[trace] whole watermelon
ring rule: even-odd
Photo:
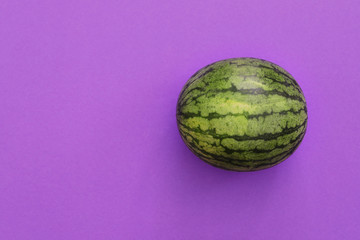
[[[176,115],[178,127],[182,138],[191,151],[201,159],[214,166],[232,171],[254,171],[268,168],[278,164],[290,156],[300,144],[305,134],[307,125],[307,109],[304,95],[299,85],[287,71],[275,64],[264,60],[253,58],[234,58],[215,62],[201,69],[191,77],[181,91],[177,104],[177,111]]]

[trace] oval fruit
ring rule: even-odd
[[[234,58],[216,62],[201,69],[190,78],[182,90],[177,103],[177,111],[176,115],[178,127],[182,138],[190,150],[201,159],[214,166],[224,169],[236,171],[254,171],[268,168],[278,164],[286,159],[294,152],[301,142],[305,134],[307,125],[307,109],[304,95],[299,85],[287,71],[275,64],[264,60],[252,58]]]

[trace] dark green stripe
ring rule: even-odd
[[[184,98],[187,96],[189,96],[189,98],[191,98],[193,97],[189,95],[190,93],[196,90],[202,91],[203,93],[204,89],[201,87],[197,87],[190,89],[186,94],[186,96],[184,96],[180,95],[179,100],[179,102],[181,102],[186,99]]]
[[[257,68],[263,68],[267,69],[274,70],[276,73],[281,74],[286,77],[290,80],[290,83],[286,81],[282,82],[276,79],[272,78],[268,76],[261,77],[256,75],[251,75],[249,76],[254,76],[259,78],[260,79],[265,78],[277,83],[281,84],[285,86],[290,86],[294,87],[296,91],[297,91],[302,95],[303,95],[302,91],[297,82],[293,79],[291,75],[288,75],[280,71],[278,66],[270,67],[261,65],[253,66],[255,65],[243,64],[238,64],[236,65],[240,67],[243,66]],[[213,67],[208,68],[210,69],[205,70],[206,67],[202,69],[197,72],[201,72],[199,71],[204,70],[206,71],[200,75],[195,78],[197,79],[190,79],[183,89],[181,96],[180,95],[179,100],[183,98],[183,94],[190,85],[198,79],[215,70]],[[195,89],[203,90],[207,88],[205,87],[201,87],[203,88],[201,88],[200,87]],[[187,95],[193,90],[191,89],[190,91],[185,94]],[[205,82],[204,82],[206,87],[209,83]],[[207,92],[203,94],[198,96],[199,97],[206,94]],[[288,95],[286,96],[292,96],[290,95],[286,94]],[[303,101],[300,96],[301,101]]]
[[[249,67],[261,69],[267,69],[272,70],[281,75],[285,77],[287,78],[285,79],[291,80],[289,84],[286,80],[282,82],[276,79],[272,78],[268,76],[264,76],[264,78],[266,78],[283,85],[288,86],[293,86],[298,92],[302,94],[301,88],[300,87],[293,77],[289,74],[280,70],[282,68],[281,67],[274,64],[261,59],[253,59],[255,60],[259,60],[272,66],[272,67],[267,66],[258,64],[259,65],[245,64],[239,64],[233,61],[238,59],[230,59],[228,60],[229,64],[233,64],[239,67]],[[194,74],[191,76],[189,80],[185,85],[183,89],[187,89],[190,85],[198,79],[202,77],[215,70],[217,70],[211,66],[219,62],[215,62],[215,63],[210,64],[199,70]],[[205,71],[202,74],[198,75],[201,71]],[[260,80],[263,77],[259,77]],[[257,77],[259,76],[253,75]]]
[[[195,144],[191,143],[187,143],[187,144],[194,154],[198,156],[200,158],[207,162],[206,159],[211,159],[205,155],[212,156],[211,160],[220,162],[235,166],[242,167],[250,169],[253,168],[257,168],[274,165],[286,159],[287,158],[297,149],[301,142],[305,134],[305,131],[302,135],[301,133],[301,138],[297,144],[287,151],[281,153],[268,158],[263,159],[259,160],[240,160],[236,158],[228,157],[221,156],[205,152],[197,147]],[[279,156],[280,158],[274,161],[270,161],[276,158],[278,158]]]
[[[219,93],[228,93],[226,92],[237,93],[235,92],[245,95],[263,95],[267,96],[276,95],[281,96],[285,98],[290,99],[301,102],[305,104],[304,100],[300,97],[296,96],[292,96],[284,92],[281,92],[275,89],[273,90],[267,91],[261,88],[247,89],[242,89],[238,90],[232,83],[232,87],[230,88],[217,90],[213,90],[200,94],[195,97],[191,98],[189,98],[185,101],[179,104],[181,105],[178,106],[182,107],[185,105],[197,100],[198,98],[207,94],[209,94],[208,98]],[[191,101],[188,100],[192,99],[191,100]]]
[[[223,169],[224,170],[240,172],[242,171],[245,172],[243,171],[248,171],[250,170],[249,166],[240,166],[246,169],[242,170],[239,170],[231,169],[230,165],[228,168],[218,165],[215,164],[211,162],[209,162],[205,160],[202,160],[205,162],[217,168]],[[254,170],[256,170],[255,168]]]
[[[278,145],[276,144],[274,148],[266,150],[255,149],[239,150],[233,150],[221,144],[221,140],[220,142],[220,146],[224,148],[226,150],[224,152],[228,154],[237,153],[247,153],[245,152],[252,153],[269,153],[277,149],[282,149],[286,147],[290,144],[292,144],[296,142],[302,137],[303,133],[303,132],[301,133],[293,139],[288,142],[290,143],[283,145]],[[179,129],[183,137],[184,135],[184,139],[188,142],[185,137],[186,135],[190,135],[195,143],[199,144],[200,140],[199,142],[198,138],[189,132],[184,132],[183,130]],[[205,141],[200,141],[212,146],[216,147],[218,146]],[[203,150],[201,149],[200,149],[197,147],[198,150]]]
[[[228,138],[232,138],[238,141],[253,140],[262,140],[260,139],[267,140],[272,140],[277,138],[277,137],[292,133],[304,126],[306,126],[307,121],[307,117],[303,123],[294,127],[289,127],[283,128],[283,131],[282,131],[278,133],[267,133],[253,137],[245,135],[243,136],[234,135],[222,134],[216,134],[215,130],[214,129],[206,131],[203,131],[198,128],[191,128],[183,124],[177,119],[178,124],[189,130],[203,134],[208,134],[216,138],[221,139]]]
[[[187,141],[183,136],[182,136],[185,143],[194,154],[200,158],[210,158],[207,156],[213,157],[211,158],[216,158],[216,159],[228,162],[230,161],[229,159],[222,156],[216,155],[209,153],[206,152],[198,147],[195,143]]]
[[[200,69],[192,75],[188,81],[185,85],[184,88],[186,88],[194,82],[201,77],[214,70],[215,69],[209,70],[204,70],[207,68],[211,66],[213,64],[209,64],[204,67]],[[206,71],[200,75],[196,77],[194,77],[202,71]]]
[[[205,81],[201,82],[205,85],[202,87],[196,87],[192,89],[190,89],[187,93],[186,91],[186,96],[185,96],[182,96],[190,85],[194,82],[198,79],[198,78],[194,80],[192,80],[191,84],[184,89],[179,99],[182,105],[185,98],[187,96],[189,96],[189,93],[196,89],[197,89],[203,92],[207,89],[206,88],[209,84],[209,82]],[[197,97],[195,96],[191,96],[185,101],[187,101],[191,98]],[[211,71],[206,71],[207,73]],[[203,76],[205,75],[200,75]],[[209,92],[208,90],[207,92]]]
[[[273,112],[269,113],[267,112],[260,114],[249,114],[249,113],[245,111],[241,113],[229,113],[225,114],[213,113],[209,113],[208,116],[203,116],[202,117],[201,112],[197,113],[187,113],[181,112],[180,108],[177,114],[184,118],[187,119],[191,118],[196,117],[204,118],[208,120],[223,118],[229,116],[237,117],[242,116],[246,117],[248,119],[259,119],[259,117],[264,117],[269,116],[275,114],[283,115],[287,115],[289,113],[298,114],[302,112],[300,111],[304,111],[306,114],[306,107],[302,108],[297,111],[295,111],[291,109],[278,112]]]
[[[226,164],[230,164],[229,169],[210,163],[210,164],[224,169],[231,170],[231,166],[247,168],[250,170],[258,170],[270,167],[276,165],[281,162],[287,159],[298,147],[302,141],[303,137],[304,137],[305,133],[303,133],[301,138],[297,144],[294,147],[287,151],[267,159],[252,161],[247,161],[245,165],[245,162],[234,161],[226,162]],[[276,157],[281,157],[275,161],[270,161],[274,158],[278,158]],[[223,162],[216,159],[212,159],[212,160],[217,161],[223,163]],[[264,164],[264,161],[268,161],[266,162]]]
[[[292,84],[285,81],[286,82],[282,82],[270,77],[266,76],[264,78],[271,80],[274,82],[278,83],[287,87],[292,87],[302,95],[303,95],[302,91],[297,84],[297,86],[295,86]]]
[[[267,96],[272,95],[276,95],[283,96],[283,97],[298,101],[303,102],[303,99],[300,97],[296,96],[292,96],[285,92],[280,92],[280,91],[275,89],[273,90],[267,91],[261,88],[247,89],[236,89],[236,88],[233,84],[232,86],[229,90],[233,91],[235,92],[234,88],[238,91],[235,91],[245,95],[263,95]]]
[[[234,64],[238,67],[249,67],[261,69],[267,69],[275,71],[275,72],[284,76],[288,79],[292,80],[291,82],[293,82],[293,78],[292,76],[287,74],[288,73],[283,72],[280,70],[278,69],[282,67],[276,65],[269,62],[272,67],[267,66],[258,64],[257,65],[247,64],[249,63],[242,64],[232,63],[230,64]]]
[[[242,66],[246,67],[250,67],[262,69],[262,68],[272,70],[281,75],[284,76],[292,82],[290,83],[294,83],[293,84],[301,89],[297,82],[295,80],[290,74],[283,72],[280,70],[278,69],[281,68],[281,67],[269,62],[273,67],[266,66],[262,65],[258,65],[244,64],[231,63],[231,64],[235,64],[239,67],[243,67]],[[262,60],[265,62],[267,61]]]
[[[299,141],[292,149],[288,151],[286,155],[284,156],[279,160],[272,162],[268,163],[256,164],[255,162],[255,166],[256,168],[265,167],[277,164],[282,161],[283,161],[289,157],[294,153],[301,143],[305,135],[305,131],[302,135],[301,139]]]
[[[260,80],[255,82],[264,83],[264,79],[272,81],[271,84],[272,84],[276,83],[286,87],[291,87],[291,88],[296,90],[302,95],[301,89],[300,89],[292,84],[292,82],[290,82],[290,83],[285,80],[284,81],[280,81],[277,79],[265,75],[266,76],[251,75],[244,76],[244,78],[252,77],[257,79]],[[289,90],[291,89],[287,89],[285,90]],[[252,80],[254,80],[253,78]]]
[[[213,72],[215,69],[212,67],[208,67],[211,65],[209,65],[201,69],[204,71],[204,72],[194,78],[196,79],[194,80],[199,79],[204,76],[211,72]],[[206,69],[207,68],[209,69]]]
[[[303,98],[300,96],[303,96],[301,89],[295,88],[297,87],[292,86],[294,90],[296,90],[300,95],[293,96],[287,93],[290,89],[283,89],[283,91],[275,90],[277,89],[271,90],[265,90],[261,88],[249,89],[237,89],[232,83],[232,87],[227,89],[213,89],[206,91],[206,86],[204,87],[197,87],[193,88],[187,92],[186,91],[186,96],[190,97],[187,99],[185,103],[190,103],[189,100],[195,100],[202,96],[207,95],[205,94],[211,93],[211,95],[209,96],[215,95],[218,93],[230,91],[233,92],[239,92],[245,94],[261,95],[262,94],[267,96],[270,95],[277,95],[284,96],[284,97],[299,101],[304,102]],[[188,96],[192,91],[197,90],[201,91],[201,93],[197,95],[193,96]],[[185,96],[181,96],[179,99],[181,103],[182,107],[184,104]],[[276,82],[282,85],[287,86],[292,85],[288,83],[285,84],[281,82]],[[269,80],[273,80],[274,79],[268,78]],[[264,83],[260,81],[259,81],[257,82]]]

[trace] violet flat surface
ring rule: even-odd
[[[279,1],[267,0],[218,1],[128,0],[89,1],[52,0],[1,0],[0,5],[0,239],[12,240],[41,239],[158,239],[355,239],[359,237],[360,205],[360,123],[360,69],[359,65],[360,47],[360,1],[310,0]],[[307,100],[309,118],[307,134],[299,148],[288,160],[271,169],[248,173],[229,172],[209,166],[194,156],[180,139],[175,120],[175,107],[179,92],[189,77],[200,68],[215,61],[233,57],[258,57],[274,62],[291,73],[302,87]]]

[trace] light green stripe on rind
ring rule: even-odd
[[[290,149],[300,140],[299,136],[303,134],[306,126],[304,126],[291,133],[272,140],[248,140],[240,141],[230,138],[219,139],[207,134],[203,134],[189,130],[183,127],[180,127],[181,134],[187,142],[194,144],[197,150],[201,150],[202,153],[216,155],[226,157],[232,159],[240,159],[247,160],[252,159],[254,160],[268,158],[279,154]]]
[[[225,169],[229,170],[240,171],[259,170],[267,168],[277,164],[281,162],[290,156],[297,148],[301,142],[304,136],[305,132],[303,132],[299,137],[299,138],[289,150],[281,152],[281,153],[273,157],[267,157],[266,159],[258,160],[254,160],[252,159],[246,160],[238,158],[232,160],[231,157],[218,156],[210,155],[198,150],[197,147],[193,148],[194,144],[186,142],[187,146],[199,157],[203,160],[215,166]]]
[[[298,141],[297,145],[292,148],[289,152],[285,152],[274,158],[263,161],[254,161],[250,162],[240,161],[223,161],[218,159],[214,159],[203,156],[201,156],[194,151],[192,150],[196,155],[197,155],[203,160],[213,166],[224,169],[234,171],[255,171],[264,169],[269,168],[282,162],[285,160],[297,149],[303,138],[305,133],[303,133],[300,140]]]
[[[223,168],[231,170],[237,170],[241,169],[245,171],[254,170],[258,170],[269,167],[278,163],[290,156],[293,151],[295,151],[298,146],[302,140],[304,133],[299,137],[301,137],[297,142],[292,145],[293,146],[286,151],[279,152],[279,154],[272,157],[267,157],[263,159],[256,160],[252,159],[241,159],[237,157],[235,159],[230,156],[226,157],[222,156],[213,155],[209,153],[204,153],[203,151],[199,150],[191,143],[186,143],[191,150],[199,157],[204,160],[210,163],[216,163],[216,166],[220,164]]]
[[[214,94],[210,96],[203,96],[198,98],[196,102],[194,101],[186,105],[178,107],[182,113],[200,113],[204,117],[211,113],[218,113],[224,115],[229,113],[234,114],[242,113],[246,112],[252,115],[257,114],[261,114],[265,112],[277,112],[287,110],[292,110],[297,111],[305,107],[305,103],[301,102],[281,96],[275,95],[266,96],[264,95],[246,95],[236,92],[225,92]]]
[[[195,82],[185,90],[182,98],[179,99],[181,104],[189,99],[198,97],[201,94],[207,93],[219,90],[224,90],[229,89],[233,85],[239,90],[244,89],[261,88],[266,91],[277,90],[281,92],[285,93],[291,96],[295,96],[300,98],[304,101],[303,94],[299,90],[290,83],[284,82],[279,81],[279,78],[275,79],[274,77],[269,74],[264,74],[264,73],[256,75],[242,76],[241,73],[232,73],[236,76],[217,76],[217,74],[211,72],[206,75],[202,81]]]
[[[256,149],[257,150],[268,150],[266,151],[272,150],[276,148],[280,148],[284,147],[299,136],[304,130],[305,126],[297,130],[292,133],[277,137],[276,139],[270,140],[262,140],[264,139],[256,140],[251,140],[239,141],[232,138],[226,138],[221,140],[221,145],[222,145],[232,150],[237,151],[241,151],[245,149],[247,150],[247,151]],[[199,140],[205,140],[200,137]]]
[[[198,93],[210,92],[216,89],[216,90],[229,88],[231,84],[235,84],[239,88],[243,88],[243,86],[247,86],[247,88],[260,87],[264,87],[264,90],[276,89],[280,91],[285,92],[290,95],[300,97],[304,100],[302,92],[298,85],[294,84],[295,80],[287,73],[283,71],[278,67],[274,65],[265,64],[263,69],[259,64],[252,66],[248,65],[242,65],[242,61],[232,60],[234,61],[226,61],[214,64],[209,66],[205,69],[194,76],[189,80],[190,84],[184,90],[182,96],[187,96],[179,99],[181,103],[188,98],[196,97]],[[198,90],[189,95],[189,92],[194,91],[194,89]],[[197,81],[199,76],[201,76],[201,81]],[[231,63],[238,62],[238,65]],[[278,71],[279,73],[275,72],[274,70]]]
[[[294,114],[290,112],[284,115],[282,115],[275,113],[271,115],[264,117],[249,119],[245,116],[234,116],[228,115],[221,118],[216,118],[208,120],[207,118],[199,117],[194,117],[186,119],[180,117],[179,120],[182,124],[190,129],[196,130],[197,129],[204,133],[223,135],[226,134],[231,135],[255,137],[262,134],[272,133],[271,134],[282,132],[284,128],[291,128],[299,125],[303,123],[307,117],[307,114],[303,110],[298,114]]]

